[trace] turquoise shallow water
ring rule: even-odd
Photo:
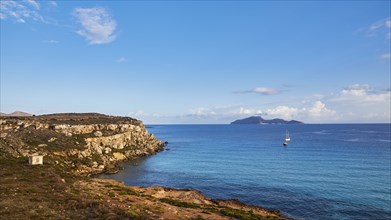
[[[391,145],[390,124],[340,124],[338,125],[152,125],[148,130],[162,140],[168,141],[168,150],[156,155],[127,163],[124,170],[115,175],[101,176],[103,178],[111,178],[123,181],[128,185],[137,185],[148,186],[159,185],[178,188],[192,188],[200,190],[208,197],[226,199],[237,198],[244,202],[282,211],[284,215],[298,219],[391,219]],[[282,147],[282,140],[287,128],[292,140],[287,147]]]

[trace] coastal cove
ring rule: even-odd
[[[386,219],[391,217],[390,139],[390,124],[300,124],[298,125],[151,125],[148,130],[161,140],[168,141],[167,150],[156,155],[127,162],[119,173],[112,175],[102,175],[98,177],[123,181],[125,185],[160,186],[178,188],[189,188],[199,190],[205,195],[214,199],[238,199],[243,202],[281,211],[284,216],[299,219]],[[289,130],[292,140],[288,147],[281,146],[286,128]]]
[[[236,200],[217,200],[206,197],[198,191],[194,190],[159,187],[125,186],[122,182],[106,179],[98,179],[90,176],[99,173],[117,173],[121,168],[121,164],[125,161],[156,154],[164,149],[164,143],[148,132],[141,121],[128,117],[121,117],[111,116],[94,113],[63,113],[50,115],[32,116],[16,116],[3,115],[0,119],[0,129],[1,133],[0,144],[0,217],[6,219],[34,219],[38,218],[51,219],[167,219],[230,219],[234,218],[246,220],[273,219],[284,219],[277,210],[271,210],[256,206],[247,205]]]

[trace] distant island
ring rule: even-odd
[[[9,114],[4,113],[0,112],[0,116],[7,117],[5,116],[10,117],[21,117],[32,116],[32,114],[20,111],[16,111],[14,112],[13,112]]]
[[[247,118],[236,120],[230,123],[231,124],[304,124],[304,123],[299,121],[293,120],[288,121],[281,119],[277,118],[269,120],[265,119],[264,119],[260,116],[252,116]]]

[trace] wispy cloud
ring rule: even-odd
[[[127,116],[132,117],[137,117],[135,118],[143,116],[148,116],[150,115],[141,110],[139,110],[135,112],[129,112],[127,115]]]
[[[343,88],[342,92],[349,91],[362,91],[369,90],[370,86],[367,84],[354,84]]]
[[[386,36],[389,40],[391,37],[391,18],[389,17],[388,17],[375,22],[368,27],[366,31],[367,36],[371,37],[375,37],[379,35],[386,35]]]
[[[75,8],[72,14],[76,18],[78,23],[81,25],[81,29],[76,32],[82,36],[91,44],[104,44],[109,43],[115,40],[116,36],[114,32],[117,26],[116,22],[112,17],[109,12],[105,9],[100,7],[96,7],[92,8]]]
[[[119,63],[127,62],[127,59],[125,57],[121,57],[117,59],[116,62]]]
[[[31,21],[35,21],[44,22],[45,24],[46,21],[43,16],[39,13],[40,7],[39,3],[35,1],[31,0],[25,1],[13,1],[10,0],[6,1],[0,1],[0,9],[1,7],[0,17],[3,21],[8,19],[18,23],[25,23]]]
[[[48,1],[48,4],[53,7],[58,7],[58,5],[56,1]]]
[[[385,60],[391,59],[391,54],[389,53],[384,53],[386,54],[382,54],[380,57],[380,59]]]
[[[238,91],[234,93],[254,93],[264,95],[274,95],[279,93],[281,92],[277,89],[271,88],[259,87],[255,88],[250,90]]]
[[[283,87],[291,88],[300,86],[297,84],[282,84]]]
[[[56,44],[60,42],[56,40],[45,40],[41,42],[45,43],[54,44]]]
[[[382,90],[378,90],[372,89],[369,85],[365,84],[355,84],[348,87],[343,88],[338,95],[337,95],[331,99],[331,101],[338,102],[342,102],[345,104],[360,105],[362,105],[362,107],[368,106],[371,104],[383,104],[390,103],[391,99],[391,92],[387,90],[386,91]]]
[[[41,9],[40,8],[40,4],[36,1],[32,0],[26,0],[27,3],[31,5],[31,6],[37,10]]]

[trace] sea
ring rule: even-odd
[[[283,216],[298,219],[391,219],[391,124],[319,124],[273,125],[150,125],[147,130],[161,140],[168,141],[166,150],[155,155],[127,162],[122,171],[113,175],[104,175],[99,177],[123,181],[126,185],[159,186],[178,188],[190,188],[198,190],[208,197],[216,199],[238,199],[243,202],[281,211]],[[286,131],[289,131],[291,140],[287,146],[282,146]]]

